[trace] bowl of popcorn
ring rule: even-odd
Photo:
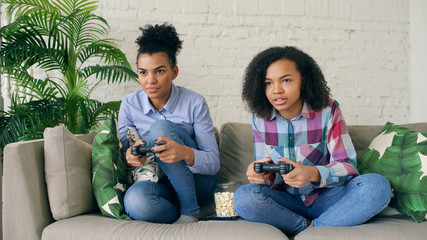
[[[235,214],[233,206],[234,204],[234,193],[241,184],[241,182],[226,182],[228,183],[224,183],[216,184],[216,187],[214,191],[215,206],[216,214],[217,217],[236,217],[236,212]]]

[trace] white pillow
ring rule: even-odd
[[[91,165],[92,145],[80,140],[63,126],[51,128],[46,128],[44,132],[45,174],[48,194],[51,211],[54,219],[57,220],[93,211],[97,209],[92,189],[91,180]]]

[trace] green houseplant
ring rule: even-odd
[[[13,96],[13,103],[9,111],[0,113],[0,144],[1,148],[10,142],[41,138],[45,128],[63,123],[72,133],[86,133],[97,128],[102,121],[112,114],[117,115],[121,101],[103,103],[89,98],[91,92],[100,81],[115,82],[137,80],[137,75],[132,69],[124,53],[118,48],[113,39],[106,38],[109,26],[105,19],[92,13],[98,8],[98,0],[3,0],[5,12],[11,19],[11,23],[0,29],[0,36],[2,40],[0,52],[0,70],[14,81],[23,90]],[[37,78],[30,73],[29,68],[38,73]],[[95,82],[90,86],[89,81]]]

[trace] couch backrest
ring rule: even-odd
[[[229,122],[221,126],[219,146],[220,150],[221,167],[219,173],[220,182],[240,181],[244,184],[248,183],[246,172],[248,165],[253,161],[254,157],[253,137],[251,124],[245,123],[237,123]],[[370,144],[374,137],[380,132],[383,127],[382,125],[358,126],[350,126],[348,128],[350,136],[352,140],[358,156],[360,156],[363,152]],[[427,122],[423,123],[401,124],[400,125],[419,132],[427,132]]]
[[[353,143],[356,150],[357,156],[360,156],[369,146],[371,142],[375,137],[382,129],[385,126],[381,125],[361,125],[353,126],[348,126],[349,133]],[[426,133],[427,131],[427,122],[423,123],[401,124],[398,125],[411,129],[415,131]]]
[[[220,131],[220,139],[219,144],[221,164],[219,174],[220,182],[240,181],[244,184],[248,183],[246,172],[248,166],[254,159],[254,152],[252,128],[250,124],[229,122],[222,125]]]

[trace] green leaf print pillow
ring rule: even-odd
[[[95,197],[99,208],[104,216],[127,220],[132,220],[125,212],[123,200],[125,192],[129,186],[127,175],[123,159],[123,155],[119,145],[119,141],[117,137],[116,123],[113,117],[111,119],[107,120],[103,123],[94,139],[92,153],[92,185]]]
[[[383,175],[390,181],[394,194],[390,206],[411,217],[417,222],[422,222],[426,220],[427,208],[427,133],[420,133],[398,125],[388,122],[377,136],[373,140],[370,145],[358,159],[358,167],[361,174],[372,173],[377,173]]]

